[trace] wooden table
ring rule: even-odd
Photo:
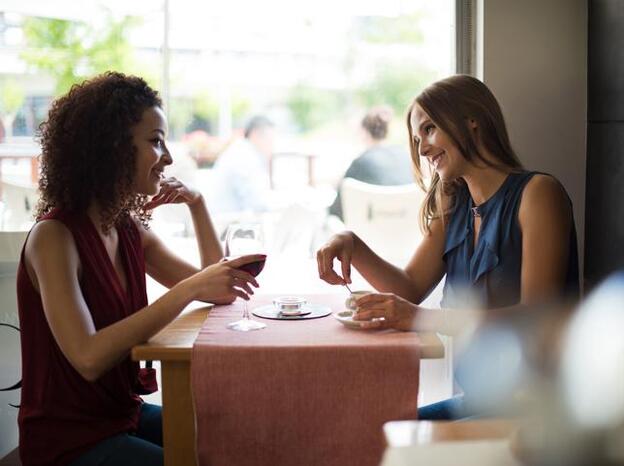
[[[131,355],[133,360],[140,361],[145,360],[160,361],[162,387],[164,460],[166,466],[196,465],[195,421],[190,382],[190,367],[193,344],[208,314],[210,306],[182,313],[177,319],[146,343],[133,348]],[[439,337],[435,334],[420,334],[421,344],[421,359],[436,359],[444,357],[444,347]]]

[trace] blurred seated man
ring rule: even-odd
[[[213,202],[212,209],[221,212],[235,212],[248,211],[259,212],[267,210],[270,187],[269,165],[274,143],[274,125],[269,119],[263,116],[255,116],[247,124],[244,131],[244,139],[238,140],[229,146],[218,158],[214,166],[214,179],[211,198]]]
[[[343,177],[343,179],[348,177],[371,184],[384,186],[410,184],[414,182],[413,170],[410,157],[406,150],[398,146],[394,146],[384,143],[388,133],[388,128],[393,116],[392,108],[386,106],[381,106],[370,109],[361,122],[361,134],[367,149],[351,163]],[[329,213],[343,219],[340,189],[339,184],[337,197],[329,209]]]

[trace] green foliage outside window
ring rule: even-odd
[[[98,28],[83,22],[47,18],[29,17],[24,22],[23,29],[27,47],[21,54],[22,59],[29,65],[52,76],[56,80],[55,95],[60,95],[68,91],[72,85],[102,72],[111,70],[140,75],[149,80],[155,73],[139,67],[133,56],[132,47],[126,37],[134,26],[138,24],[139,18],[127,17],[117,20],[107,13],[103,25]]]
[[[435,79],[435,75],[426,69],[418,68],[411,69],[394,65],[381,66],[371,82],[349,92],[343,92],[324,90],[304,85],[299,85],[291,89],[286,101],[288,107],[295,122],[303,132],[312,130],[329,121],[343,118],[349,103],[357,103],[363,111],[370,107],[383,104],[391,106],[397,116],[402,116],[417,94],[427,85]]]
[[[192,100],[192,111],[193,115],[209,122],[217,122],[219,111],[219,106],[217,101],[210,93],[203,91],[194,96]]]
[[[344,112],[345,105],[348,101],[348,97],[343,93],[336,91],[326,90],[312,87],[305,84],[299,84],[291,89],[286,99],[286,104],[290,111],[294,121],[302,131],[307,131],[319,126],[328,121],[340,117]]]
[[[211,123],[216,123],[219,113],[219,104],[212,94],[205,91],[197,94],[193,99],[193,115]],[[240,124],[248,115],[249,110],[251,106],[249,100],[234,92],[231,98],[231,113],[233,121]]]
[[[417,69],[411,70],[394,66],[382,67],[373,80],[366,86],[364,86],[357,90],[358,99],[364,107],[370,107],[375,105],[384,104],[391,106],[394,110],[396,115],[403,115],[413,100],[425,86],[432,82],[435,78],[434,74],[425,69]]]
[[[391,106],[397,116],[404,115],[407,108],[414,98],[425,86],[436,78],[435,74],[425,68],[417,60],[409,59],[409,53],[405,60],[400,61],[396,58],[386,58],[376,62],[376,71],[368,82],[347,90],[340,91],[322,90],[302,83],[290,89],[286,102],[293,119],[302,131],[310,131],[329,121],[341,119],[348,109],[358,105],[362,112],[373,106],[382,104]],[[422,23],[424,17],[420,11],[414,13],[391,17],[357,17],[352,25],[351,36],[353,41],[344,61],[344,71],[349,76],[355,68],[359,59],[365,54],[378,52],[380,44],[396,46],[404,53],[419,46],[423,42]]]
[[[13,124],[17,113],[24,103],[25,99],[25,92],[22,86],[12,79],[7,79],[0,82],[0,120],[4,129],[4,134],[0,134],[0,137],[11,137]]]
[[[24,103],[25,97],[25,92],[22,86],[12,79],[7,79],[0,82],[0,114],[5,115],[15,115]]]
[[[423,36],[420,23],[422,19],[422,15],[416,11],[415,13],[392,17],[366,17],[360,18],[356,25],[357,34],[365,41],[370,43],[389,44],[417,44],[422,42]]]
[[[175,98],[171,100],[168,114],[171,134],[177,137],[181,137],[184,133],[199,129],[215,134],[220,111],[217,99],[210,93],[206,91],[202,91],[189,98]],[[233,94],[231,102],[231,113],[233,121],[235,127],[242,125],[244,119],[248,117],[251,105],[248,99],[237,94]]]

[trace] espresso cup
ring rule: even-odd
[[[291,296],[284,296],[273,299],[273,303],[276,308],[281,315],[290,316],[295,316],[300,314],[303,312],[303,308],[306,303],[305,299],[301,297]]]
[[[364,290],[359,290],[357,291],[353,291],[347,299],[346,298],[345,304],[346,308],[356,314],[358,310],[356,303],[357,299],[368,294],[374,293],[372,291]]]

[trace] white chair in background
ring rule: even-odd
[[[317,238],[323,225],[325,214],[323,210],[315,209],[300,203],[294,203],[273,214],[272,222],[269,241],[268,248],[272,254],[287,256],[292,259],[296,257],[299,258],[310,258],[315,257],[317,242]]]
[[[30,228],[34,222],[34,212],[38,199],[38,192],[36,187],[26,184],[21,184],[4,180],[0,180],[0,191],[3,204],[1,214],[0,225],[2,230],[26,230]]]
[[[344,221],[346,228],[353,231],[377,253],[383,258],[401,267],[407,264],[422,238],[419,222],[420,209],[426,193],[416,184],[397,186],[379,186],[366,183],[346,177],[341,186],[341,195]],[[452,339],[444,337],[445,358],[441,360],[421,360],[419,404],[426,404],[448,398],[452,395]],[[444,283],[444,278],[421,304],[426,307],[439,307]]]
[[[377,186],[350,178],[345,178],[341,186],[341,193],[343,217],[346,228],[353,231],[377,253],[385,259],[399,266],[405,265],[415,250],[422,238],[422,234],[419,224],[419,213],[425,194],[420,187],[414,184],[395,186]]]

